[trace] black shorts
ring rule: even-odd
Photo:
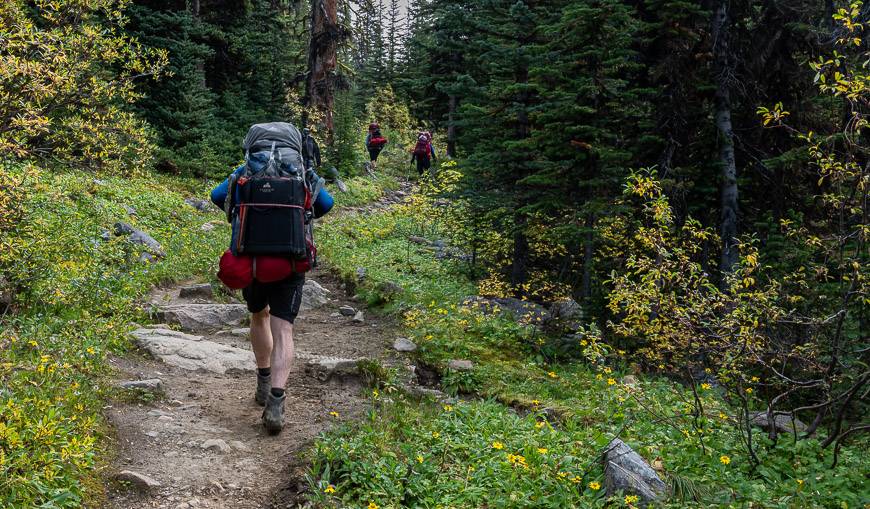
[[[283,280],[271,283],[262,283],[255,281],[249,286],[243,289],[242,293],[249,311],[253,313],[261,312],[268,304],[270,314],[293,323],[298,314],[301,303],[303,286],[305,279],[305,273],[297,273]]]
[[[371,161],[376,161],[383,147],[373,147],[368,149]]]

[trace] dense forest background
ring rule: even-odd
[[[51,202],[27,194],[43,190],[46,173],[85,196],[101,177],[153,179],[172,189],[177,179],[204,184],[221,179],[243,159],[240,142],[251,123],[280,120],[311,128],[325,152],[324,168],[335,167],[343,177],[365,177],[364,135],[369,122],[379,122],[390,142],[383,156],[393,177],[416,180],[431,215],[415,218],[407,234],[436,232],[450,245],[459,273],[473,283],[480,297],[530,302],[554,312],[567,303],[573,319],[540,327],[518,350],[536,362],[600,367],[603,359],[618,354],[626,370],[676,379],[693,393],[686,420],[705,430],[701,387],[718,387],[736,411],[735,430],[754,470],[766,461],[750,428],[751,411],[766,411],[768,445],[778,443],[773,411],[808,421],[801,436],[830,451],[867,436],[870,249],[870,162],[866,135],[870,78],[866,69],[870,6],[831,0],[412,0],[408,6],[397,0],[35,0],[14,0],[0,8],[0,149],[4,151],[0,191],[0,306],[15,322],[16,338],[41,329],[35,316],[55,316],[57,331],[70,312],[50,288],[59,278],[61,249],[38,247],[53,219],[29,221]],[[431,173],[418,178],[407,163],[418,131],[432,130],[439,157]],[[122,282],[91,282],[70,279],[77,291],[118,296]],[[106,300],[87,316],[109,317],[131,302]],[[88,253],[90,239],[74,239],[78,250]],[[7,366],[3,379],[20,376]]]

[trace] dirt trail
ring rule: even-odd
[[[324,288],[305,295],[308,309],[303,309],[295,325],[296,361],[287,386],[284,432],[277,436],[266,435],[260,420],[262,408],[254,403],[255,374],[246,330],[237,322],[245,314],[238,304],[217,303],[209,296],[210,288],[185,286],[184,296],[180,295],[182,286],[154,291],[152,302],[162,310],[161,318],[175,326],[150,326],[137,333],[148,341],[154,334],[167,343],[143,344],[141,352],[111,361],[119,372],[119,380],[161,379],[163,394],[152,402],[113,403],[106,412],[117,434],[117,454],[111,472],[112,477],[125,470],[146,476],[160,485],[144,487],[145,481],[111,482],[106,507],[191,509],[296,507],[305,461],[302,455],[319,433],[344,420],[358,418],[368,405],[354,368],[356,359],[377,359],[388,365],[404,362],[390,347],[398,334],[387,323],[366,312],[364,324],[338,312],[342,306],[361,307],[347,298],[339,282],[323,271],[314,271],[307,276]],[[196,363],[210,362],[213,358],[233,357],[225,366],[208,365],[206,370]],[[371,207],[383,207],[404,197],[402,191]],[[180,334],[168,329],[178,329],[189,334]],[[185,314],[188,308],[195,311],[194,315]],[[185,351],[188,346],[199,350]]]

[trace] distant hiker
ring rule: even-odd
[[[310,134],[310,129],[304,128],[302,131],[302,154],[306,169],[315,170],[321,166],[321,153],[318,145],[315,139]]]
[[[294,357],[293,324],[299,311],[306,271],[316,264],[316,250],[313,240],[313,219],[326,214],[333,207],[333,199],[323,187],[324,180],[303,166],[303,142],[299,132],[292,124],[278,122],[252,125],[244,141],[245,162],[211,192],[211,201],[225,210],[232,225],[231,248],[221,257],[219,277],[231,288],[240,289],[251,314],[250,338],[257,366],[256,402],[265,408],[262,414],[263,425],[270,434],[279,434],[283,426],[285,387]]]
[[[435,161],[436,157],[434,149],[431,143],[431,134],[426,131],[421,131],[418,135],[418,139],[412,152],[411,165],[416,161],[419,175],[422,176],[425,171],[430,169],[432,161]]]
[[[368,133],[365,139],[365,145],[370,157],[370,166],[372,171],[376,170],[378,156],[388,141],[381,133],[379,125],[376,123],[371,123],[369,126]]]

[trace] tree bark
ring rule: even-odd
[[[715,124],[718,132],[719,156],[721,167],[721,188],[720,205],[721,209],[720,232],[722,243],[722,251],[720,261],[720,270],[724,273],[731,273],[739,258],[737,243],[738,193],[737,176],[731,115],[730,83],[732,72],[730,62],[728,4],[728,0],[717,0],[712,19],[712,26],[715,92],[714,109]]]
[[[337,0],[312,0],[311,11],[311,36],[309,48],[309,70],[306,85],[306,107],[320,109],[324,116],[327,143],[332,144],[334,127],[333,120],[336,60],[336,50],[341,31],[337,23]]]
[[[446,153],[448,157],[455,158],[456,152],[456,131],[455,118],[458,100],[455,94],[450,94],[448,104],[448,116],[447,139],[447,144]]]

